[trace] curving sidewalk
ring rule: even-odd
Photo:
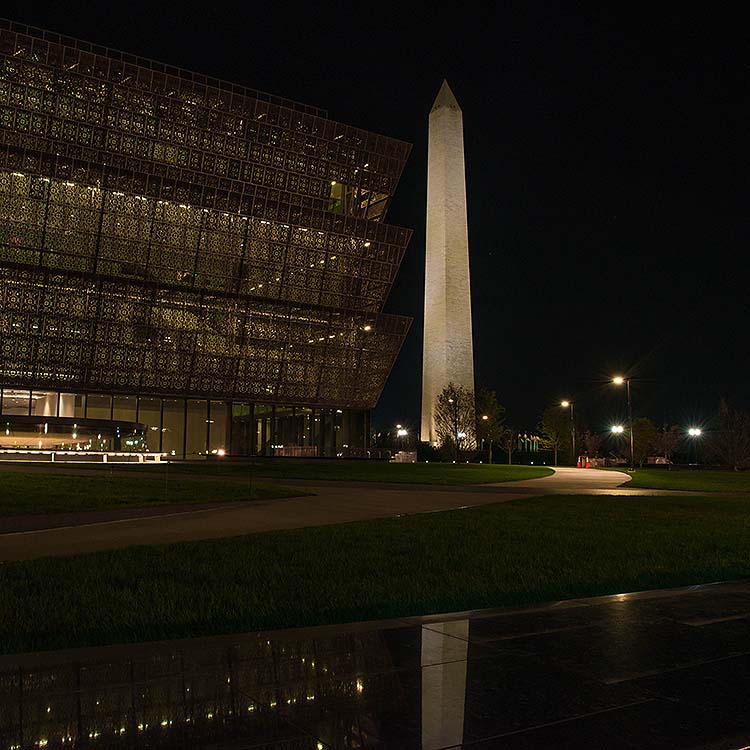
[[[625,472],[596,469],[579,469],[567,467],[555,467],[553,475],[531,480],[524,480],[512,483],[513,487],[532,488],[536,493],[541,491],[545,494],[574,494],[594,490],[598,491],[614,489],[623,485],[631,480],[631,476]],[[483,486],[508,487],[508,483]]]
[[[543,478],[496,484],[455,487],[420,485],[306,481],[288,481],[283,483],[302,487],[314,495],[276,500],[221,504],[209,507],[143,508],[139,516],[133,517],[134,510],[114,512],[108,517],[84,513],[65,517],[68,524],[60,527],[54,516],[24,517],[22,530],[0,532],[0,560],[7,561],[66,555],[139,545],[164,544],[193,540],[221,538],[261,532],[350,522],[462,508],[551,494],[677,494],[644,490],[628,490],[620,487],[631,478],[620,472],[558,468],[554,474]]]

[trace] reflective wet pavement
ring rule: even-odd
[[[569,601],[538,608],[493,611],[176,642],[0,657],[0,748],[310,748],[416,748],[430,750],[461,745],[474,748],[739,748],[750,744],[750,713],[746,697],[750,687],[750,583],[732,583],[677,590]]]

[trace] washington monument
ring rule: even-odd
[[[462,112],[448,84],[444,80],[429,116],[425,288],[421,440],[435,443],[438,438],[433,421],[436,398],[449,382],[474,391],[472,327]]]

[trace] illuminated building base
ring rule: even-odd
[[[115,395],[96,393],[81,394],[0,388],[0,449],[24,449],[68,451],[120,451],[162,453],[181,459],[223,456],[367,457],[367,436],[369,432],[369,412],[365,411],[214,400]]]

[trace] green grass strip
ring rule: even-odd
[[[253,477],[288,479],[377,482],[392,483],[418,483],[457,486],[475,484],[514,481],[537,478],[552,474],[553,470],[548,467],[518,465],[430,463],[398,464],[380,461],[275,459],[257,459],[249,462],[211,461],[169,464],[169,471],[174,474],[191,475],[205,477]],[[162,476],[166,470],[166,464],[137,465],[115,465],[117,472],[134,472],[141,476]],[[48,472],[72,468],[79,473],[102,473],[110,470],[101,464],[79,465],[52,464],[45,466]]]
[[[750,500],[743,497],[606,497],[556,496],[433,514],[245,536],[237,538],[156,546],[0,565],[0,647],[5,653],[80,645],[138,641],[383,618],[519,604],[739,578],[750,575]]]
[[[630,488],[642,488],[672,490],[682,490],[702,492],[741,492],[750,493],[750,472],[738,472],[715,470],[693,470],[685,469],[681,470],[653,469],[635,469],[632,473],[632,480],[626,486]]]
[[[304,494],[303,490],[243,479],[237,477],[201,480],[180,478],[167,474],[162,469],[162,475],[158,477],[148,474],[136,476],[106,475],[104,471],[92,475],[76,476],[38,472],[0,472],[0,516],[103,510],[197,502],[224,502],[278,498]]]

